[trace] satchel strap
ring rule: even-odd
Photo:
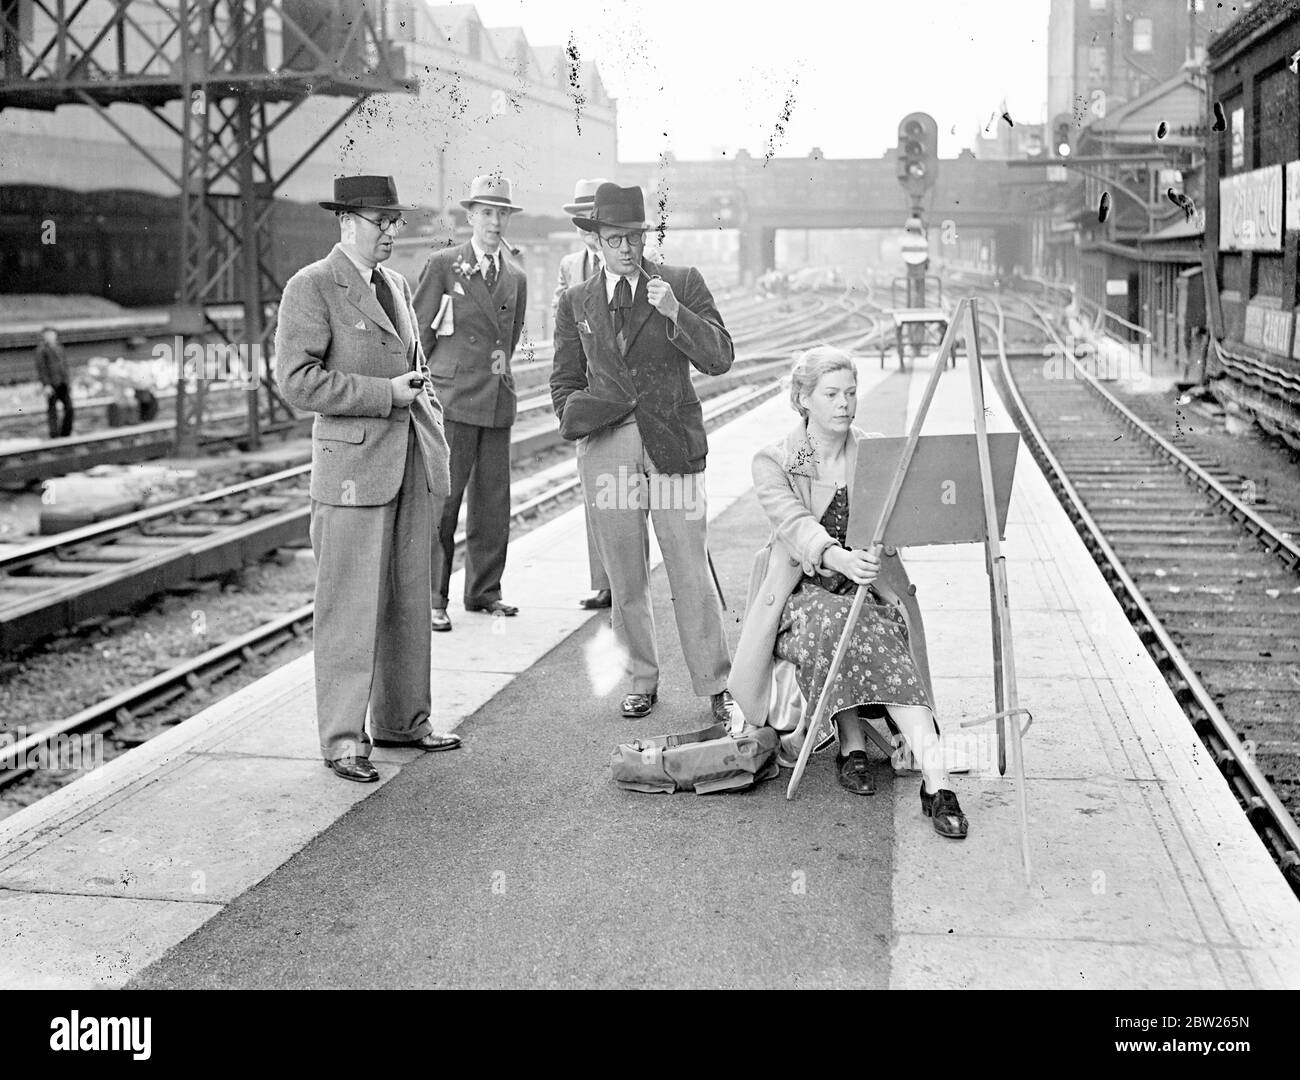
[[[701,730],[645,739],[635,740],[631,745],[637,752],[655,748],[666,749],[689,744],[709,741],[720,738],[728,734],[727,724],[718,723]]]

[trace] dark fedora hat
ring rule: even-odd
[[[395,179],[391,176],[360,175],[362,176],[339,177],[334,180],[334,201],[323,201],[319,203],[322,208],[337,212],[344,212],[362,209],[372,209],[398,211],[413,211],[419,207],[398,203]]]
[[[642,231],[652,228],[651,224],[645,220],[645,207],[642,189],[637,186],[621,187],[613,183],[603,183],[596,190],[593,209],[589,217],[575,217],[571,219],[578,228],[588,231],[598,231],[601,226]]]

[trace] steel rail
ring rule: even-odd
[[[1020,420],[1019,426],[1029,446],[1104,573],[1158,665],[1162,667],[1185,711],[1196,710],[1202,717],[1190,716],[1198,733],[1209,742],[1215,762],[1240,799],[1252,824],[1264,835],[1290,885],[1300,894],[1300,828],[1289,814],[1165,626],[1115,552],[1037,426],[1011,374],[1003,342],[1004,322],[1001,304],[993,300],[999,321],[995,331],[1001,376]],[[1078,363],[1068,353],[1050,322],[1043,318],[1044,327],[1065,356],[1085,375]],[[1135,430],[1149,430],[1135,416]],[[1144,640],[1149,634],[1155,645]],[[1156,444],[1165,442],[1155,435]]]
[[[1022,298],[1047,329],[1055,345],[1073,366],[1077,376],[1101,399],[1102,403],[1163,454],[1173,465],[1207,495],[1215,507],[1243,527],[1268,552],[1275,555],[1291,570],[1300,569],[1300,547],[1234,495],[1219,481],[1148,425],[1110,392],[1069,353],[1055,329],[1040,308],[1032,301]]]

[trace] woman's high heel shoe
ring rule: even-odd
[[[925,816],[932,818],[934,830],[943,837],[962,839],[968,835],[968,823],[954,792],[948,789],[941,789],[933,794],[927,794],[923,779],[920,794],[922,811]]]

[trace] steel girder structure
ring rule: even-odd
[[[178,188],[181,210],[181,276],[177,285],[178,327],[221,342],[227,360],[238,358],[242,375],[251,375],[246,443],[256,447],[264,424],[279,428],[293,416],[274,389],[268,363],[281,287],[270,260],[272,196],[372,93],[415,92],[415,82],[406,80],[404,54],[386,38],[384,0],[0,0],[0,107],[52,110],[65,103],[89,106]],[[275,173],[270,154],[271,135],[313,94],[350,99],[338,116],[295,161]],[[207,381],[232,374],[230,363],[212,370],[210,349],[196,369],[189,357],[177,357],[177,453],[194,453],[201,438]],[[143,107],[176,137],[179,147],[179,168],[162,159],[108,109],[119,102]],[[238,335],[217,308],[234,303],[243,306]],[[267,417],[259,417],[259,399],[265,399]]]

